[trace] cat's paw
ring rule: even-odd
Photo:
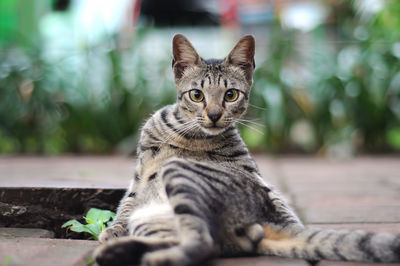
[[[174,247],[170,248],[147,253],[143,256],[141,263],[141,266],[181,266],[188,265],[188,259],[187,257],[182,250],[178,247]]]
[[[121,238],[112,240],[100,246],[95,250],[93,255],[98,265],[102,266],[113,265],[135,265],[139,264],[142,256],[148,249],[148,244],[126,237]]]
[[[98,239],[100,243],[104,243],[112,239],[123,236],[126,234],[126,230],[122,225],[116,224],[107,228],[101,232],[98,238]]]
[[[239,245],[241,249],[241,251],[248,253],[252,253],[257,251],[258,244],[260,243],[264,236],[264,232],[263,227],[259,224],[257,223],[235,229],[236,241]]]
[[[175,238],[161,239],[142,238],[138,237],[129,236],[127,237],[121,237],[107,242],[96,249],[93,255],[98,265],[135,265],[139,264],[142,258],[143,254],[157,250],[162,249],[167,249],[179,243]]]

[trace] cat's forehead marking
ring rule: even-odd
[[[218,64],[208,64],[207,67],[207,71],[215,72],[216,71],[222,71],[222,69],[221,64],[217,63]]]
[[[206,77],[208,79],[209,83],[210,86],[212,83],[211,79],[210,74],[207,74]]]
[[[200,82],[201,88],[204,88],[205,81],[208,86],[210,86],[215,85],[219,87],[220,86],[223,79],[224,70],[224,66],[222,65],[223,61],[223,59],[203,59],[203,60],[206,64],[204,70],[204,75]]]
[[[239,73],[232,71],[232,67],[225,65],[223,59],[210,59],[204,60],[203,58],[204,65],[197,69],[198,70],[191,73],[187,77],[188,84],[193,88],[199,88],[203,89],[212,88],[226,88],[224,89],[232,88],[236,88],[237,85],[240,85],[241,77],[238,76]]]

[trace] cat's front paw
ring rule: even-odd
[[[100,246],[95,250],[93,255],[98,265],[103,266],[107,266],[114,265],[112,266],[129,265],[138,265],[143,254],[149,248],[147,244],[136,240],[130,237],[122,237],[107,242],[107,243]]]
[[[94,252],[93,256],[96,260],[97,264],[101,266],[105,266],[130,265],[138,265],[142,258],[144,253],[156,253],[155,249],[156,250],[163,249],[169,249],[171,246],[179,244],[176,239],[162,239],[140,238],[129,236],[119,238],[109,241],[105,244],[99,246]]]
[[[107,228],[101,232],[98,238],[100,243],[105,243],[105,242],[115,238],[123,236],[126,234],[126,230],[122,225],[116,224]]]

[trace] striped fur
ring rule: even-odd
[[[254,65],[254,39],[250,36],[243,37],[224,60],[205,60],[200,57],[187,39],[182,35],[175,35],[173,42],[173,68],[177,90],[177,103],[158,110],[143,126],[137,152],[137,163],[133,180],[120,204],[114,224],[101,233],[100,242],[104,243],[95,251],[96,261],[101,265],[194,265],[215,256],[235,256],[243,254],[264,254],[306,259],[312,261],[324,259],[367,261],[399,261],[400,236],[351,231],[318,230],[305,228],[279,194],[263,180],[255,163],[235,126],[235,122],[246,110],[251,87]],[[226,95],[233,88],[240,93],[235,101],[227,100]],[[191,90],[200,91],[204,97],[198,97],[202,101],[195,101],[190,97]]]

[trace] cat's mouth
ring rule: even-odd
[[[233,119],[228,119],[224,118],[226,119],[221,119],[217,121],[213,121],[202,119],[199,122],[198,120],[198,125],[199,125],[202,131],[208,135],[211,135],[215,136],[223,133],[226,129],[230,127],[233,121]]]
[[[202,126],[202,130],[206,133],[210,135],[218,135],[225,131],[226,127],[224,126],[213,125],[211,126]]]

